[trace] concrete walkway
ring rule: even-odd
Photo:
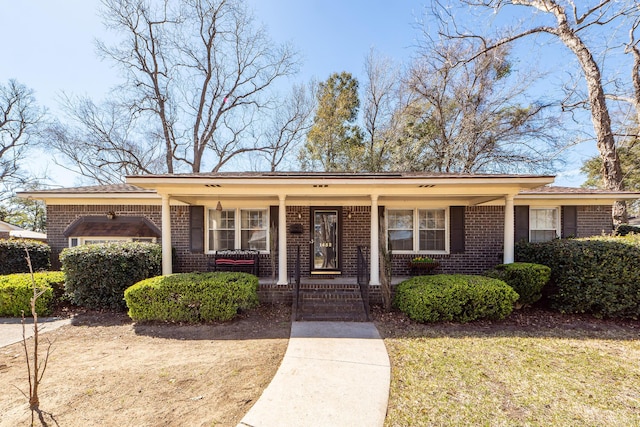
[[[4,347],[22,340],[22,326],[20,318],[0,318],[0,347]],[[38,318],[39,332],[41,333],[48,332],[71,323],[71,319],[64,319],[48,317]],[[25,320],[26,326],[25,331],[28,338],[33,336],[33,318],[26,318]]]
[[[374,427],[383,425],[387,408],[390,380],[390,364],[384,343],[373,323],[343,322],[293,322],[289,344],[281,365],[272,381],[255,404],[240,422],[239,427],[336,426],[353,426]]]

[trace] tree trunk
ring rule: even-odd
[[[623,191],[622,174],[619,158],[616,150],[615,141],[611,128],[611,120],[607,106],[599,68],[590,51],[565,20],[558,17],[559,23],[557,35],[566,46],[575,54],[584,73],[587,84],[589,105],[591,110],[591,116],[596,137],[598,151],[602,160],[602,173],[604,188],[614,191]],[[626,202],[615,202],[612,213],[614,224],[627,222]]]

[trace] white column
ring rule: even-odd
[[[379,266],[379,228],[378,205],[378,195],[371,195],[371,219],[370,242],[371,248],[370,252],[371,256],[370,265],[370,286],[375,286],[380,285]]]
[[[170,201],[170,195],[162,195],[162,208],[161,212],[162,236],[162,275],[167,275],[172,274],[172,254],[171,231]]]
[[[514,262],[514,242],[515,238],[514,233],[515,233],[514,226],[514,195],[507,195],[505,198],[505,207],[504,230],[504,240],[503,263],[509,264]]]
[[[288,285],[287,262],[287,242],[286,235],[287,237],[286,222],[286,203],[285,205],[286,195],[280,195],[279,198],[278,231],[278,280],[277,285]]]

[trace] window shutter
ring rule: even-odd
[[[204,206],[189,206],[190,218],[190,250],[194,253],[203,253],[204,251],[204,212]]]
[[[561,236],[562,238],[577,237],[577,206],[562,206],[562,225]]]
[[[523,240],[527,242],[529,241],[529,206],[514,206],[515,214],[515,243]]]
[[[380,242],[388,242],[388,236],[383,233],[388,233],[387,226],[385,216],[385,206],[378,206],[378,222],[379,238]],[[371,241],[371,245],[375,244]],[[377,243],[380,247],[381,243]],[[391,247],[387,249],[392,249]]]
[[[269,227],[268,234],[270,237],[270,242],[267,243],[270,251],[277,250],[278,242],[279,218],[279,205],[274,205],[269,207]],[[272,241],[276,248],[270,248]]]
[[[270,206],[269,215],[269,219],[270,227],[272,230],[276,230],[276,232],[277,232],[279,224],[279,206],[277,205],[273,205],[275,206]]]
[[[450,253],[465,253],[465,206],[450,206]]]

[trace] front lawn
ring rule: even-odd
[[[587,317],[558,315],[542,311],[516,312],[508,320],[497,322],[483,321],[462,325],[448,323],[423,325],[408,321],[404,315],[396,313],[388,315],[376,313],[376,324],[385,341],[392,366],[392,375],[389,408],[385,425],[390,426],[516,426],[563,426],[592,425],[623,426],[640,425],[640,324],[636,321],[603,321]]]

